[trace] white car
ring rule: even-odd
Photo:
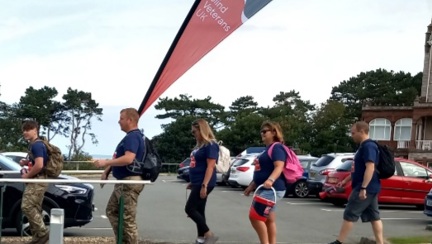
[[[254,153],[256,154],[248,154],[244,156],[240,157],[237,157],[235,161],[232,164],[230,173],[228,181],[229,185],[233,187],[239,187],[239,186],[244,188],[248,186],[252,180],[255,168],[254,164],[254,160],[261,154],[257,153]]]
[[[21,159],[24,159],[28,157],[28,153],[24,152],[4,152],[0,153],[0,154],[5,156],[9,158],[10,159],[11,159],[15,162],[19,163]]]

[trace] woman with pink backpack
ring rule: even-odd
[[[254,196],[249,215],[250,222],[257,233],[261,244],[276,244],[276,220],[275,209],[277,201],[284,197],[286,189],[286,181],[284,173],[288,173],[286,168],[289,160],[293,167],[289,167],[292,172],[288,175],[294,179],[299,172],[295,161],[297,158],[293,152],[284,145],[283,133],[279,124],[275,122],[264,122],[261,127],[261,134],[262,140],[267,149],[255,160],[255,168],[253,180],[245,190],[243,195],[248,196],[254,191]]]

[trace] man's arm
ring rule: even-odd
[[[107,160],[106,163],[107,166],[125,166],[131,164],[135,158],[136,154],[130,151],[126,151],[125,153],[126,154],[122,156],[114,159]]]
[[[366,169],[364,174],[363,181],[361,186],[362,188],[366,188],[369,184],[373,176],[373,174],[375,170],[375,163],[371,161],[367,161],[369,162],[366,162]]]
[[[38,157],[34,160],[35,162],[33,166],[30,171],[30,172],[27,173],[27,178],[32,178],[38,174],[39,173],[40,173],[44,166],[44,162],[43,164],[44,158],[42,157]]]
[[[366,188],[369,184],[372,178],[375,171],[375,162],[378,158],[378,149],[376,145],[374,144],[368,144],[370,145],[365,145],[365,147],[363,150],[363,157],[365,161],[365,166],[366,168],[364,173],[363,180],[361,187],[362,188]]]

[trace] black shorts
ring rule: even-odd
[[[371,194],[367,193],[367,198],[364,200],[360,200],[359,195],[359,191],[353,190],[348,200],[343,216],[344,220],[351,222],[357,222],[360,216],[363,223],[364,222],[368,222],[380,220],[380,216],[378,204],[378,194]]]

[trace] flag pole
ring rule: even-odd
[[[140,116],[144,113],[144,109],[155,87],[158,82],[160,77],[172,54],[185,30],[195,11],[199,5],[200,1],[202,0],[195,0],[195,1],[185,19],[181,26],[172,43],[158,70],[148,90],[137,112],[141,115]]]

